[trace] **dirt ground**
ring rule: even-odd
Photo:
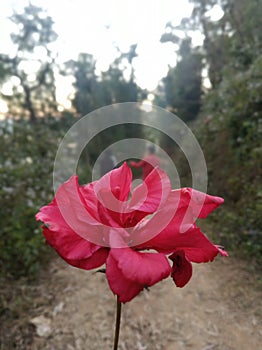
[[[244,262],[240,262],[232,258],[217,258],[213,263],[194,265],[194,274],[188,285],[182,289],[176,288],[170,277],[144,292],[130,302],[123,305],[122,312],[122,321],[120,335],[119,350],[180,350],[184,349],[203,350],[231,350],[262,349],[262,291],[253,275],[244,268]],[[39,284],[32,287],[34,291],[30,301],[31,306],[22,321],[18,319],[14,329],[10,330],[11,338],[6,334],[1,336],[3,341],[0,349],[57,350],[89,350],[112,349],[115,315],[115,298],[109,288],[104,274],[81,270],[70,267],[59,258],[55,258],[51,263],[49,270],[44,273],[40,280]],[[14,344],[14,338],[20,339],[18,333],[23,330],[22,338]]]

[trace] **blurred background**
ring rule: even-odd
[[[262,0],[198,0],[128,1],[36,0],[1,0],[0,5],[0,205],[1,210],[0,249],[1,284],[11,283],[19,285],[21,279],[34,280],[50,258],[50,250],[45,246],[39,225],[33,218],[39,208],[50,201],[53,195],[52,178],[53,162],[59,143],[67,130],[81,117],[100,107],[121,102],[138,102],[142,108],[149,108],[152,103],[176,114],[192,129],[202,147],[207,163],[209,182],[208,193],[225,197],[225,204],[211,219],[216,235],[216,242],[222,244],[235,255],[247,259],[251,271],[261,269],[262,257],[262,187],[261,183],[262,147]],[[129,137],[143,137],[163,148],[175,162],[183,186],[191,186],[191,176],[186,160],[176,144],[164,134],[148,127],[120,125],[96,136],[84,151],[79,162],[79,177],[85,181],[90,179],[92,167],[100,153],[113,141]],[[6,315],[6,293],[1,287],[0,298],[0,315]]]

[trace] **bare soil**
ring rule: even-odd
[[[255,274],[246,271],[245,262],[234,259],[217,258],[213,263],[194,265],[194,274],[188,285],[182,289],[176,288],[170,277],[141,294],[130,302],[123,305],[119,350],[180,350],[184,349],[203,350],[231,350],[262,349],[262,291]],[[88,350],[111,349],[113,344],[116,300],[109,288],[104,274],[81,270],[70,267],[59,258],[55,258],[51,263],[49,268],[41,277],[37,285],[23,288],[28,294],[29,308],[19,313],[19,304],[17,317],[11,328],[2,327],[0,349],[57,350]]]

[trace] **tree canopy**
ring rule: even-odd
[[[57,36],[53,29],[53,20],[39,7],[30,4],[24,8],[24,13],[14,13],[10,19],[16,24],[17,30],[11,34],[11,38],[16,50],[15,56],[11,57],[7,54],[0,54],[0,70],[1,74],[4,79],[16,77],[19,82],[13,86],[13,94],[10,96],[2,96],[8,100],[9,109],[12,114],[28,115],[31,121],[35,121],[38,115],[45,115],[56,111],[54,68],[54,54],[49,45],[56,40]]]

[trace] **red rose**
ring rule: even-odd
[[[170,275],[178,287],[182,287],[190,280],[192,273],[191,261],[196,263],[212,261],[218,253],[227,256],[226,252],[211,243],[195,224],[196,218],[204,218],[223,202],[223,198],[211,196],[189,188],[172,190],[168,176],[158,168],[154,169],[140,186],[131,191],[132,179],[132,172],[125,163],[123,166],[108,173],[99,180],[84,186],[79,186],[77,176],[73,176],[59,188],[53,201],[47,206],[42,207],[36,216],[37,220],[44,221],[43,230],[46,240],[58,253],[63,259],[73,266],[88,270],[106,264],[106,275],[110,288],[119,298],[119,302],[126,302],[131,300],[145,288],[153,285]],[[173,267],[169,265],[168,257],[173,263]]]

